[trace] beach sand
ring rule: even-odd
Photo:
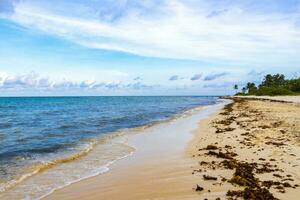
[[[275,197],[281,199],[299,199],[300,189],[296,184],[300,185],[300,104],[287,103],[256,100],[244,100],[236,99],[234,103],[227,106],[221,110],[221,106],[215,108],[206,113],[177,121],[168,125],[162,125],[150,130],[149,133],[140,134],[129,138],[128,143],[135,146],[137,150],[133,155],[112,165],[110,172],[72,184],[49,195],[44,199],[120,199],[124,200],[153,199],[224,199],[230,198],[226,195],[229,190],[233,191],[241,190],[231,195],[245,195],[245,191],[249,195],[268,195],[269,199]],[[199,185],[199,191],[195,191],[197,184]],[[249,186],[250,190],[244,190],[245,186]],[[196,127],[197,121],[200,121]]]
[[[255,192],[259,195],[268,194],[266,190],[260,188],[267,188],[275,198],[284,199],[299,199],[300,191],[298,185],[300,185],[300,115],[300,105],[295,103],[287,103],[263,100],[255,100],[240,98],[236,98],[235,103],[228,106],[218,115],[207,120],[201,122],[196,138],[189,144],[190,153],[194,153],[196,159],[202,163],[194,173],[201,178],[204,174],[217,178],[217,180],[199,180],[199,185],[211,191],[209,195],[198,193],[205,198],[213,199],[218,197],[222,199],[226,198],[226,193],[230,190],[244,190],[243,185],[253,188],[258,187]],[[288,101],[293,101],[297,98],[285,99],[277,99],[275,98],[271,100]],[[211,186],[203,185],[203,182],[211,182]],[[226,155],[211,153],[213,152],[221,152]],[[245,174],[240,174],[244,169]],[[219,157],[229,157],[225,159]],[[254,177],[248,176],[250,173]],[[268,199],[273,198],[270,195]]]
[[[147,129],[140,134],[131,135],[128,139],[128,145],[137,148],[136,152],[131,156],[116,162],[109,167],[110,169],[107,173],[80,181],[58,190],[43,199],[116,199],[120,200],[155,199],[197,199],[199,195],[194,190],[199,177],[192,175],[193,167],[197,167],[197,162],[191,155],[186,152],[187,145],[193,138],[193,130],[197,129],[199,121],[207,117],[223,107],[224,103],[218,105],[206,106],[193,113],[170,122],[159,124]]]

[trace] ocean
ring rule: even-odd
[[[0,196],[13,199],[26,198],[39,198],[55,189],[87,177],[107,171],[110,164],[133,153],[135,149],[127,145],[119,136],[132,133],[136,129],[142,129],[171,119],[187,111],[200,106],[212,105],[219,101],[217,97],[200,97],[195,96],[175,97],[160,97],[155,97],[6,97],[0,98]]]

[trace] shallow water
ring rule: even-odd
[[[33,97],[31,98],[0,98],[0,191],[15,190],[9,197],[15,199],[30,197],[40,197],[54,189],[88,176],[105,172],[108,165],[116,160],[126,156],[133,152],[134,148],[126,145],[126,141],[119,141],[110,139],[130,131],[136,127],[140,127],[168,119],[179,113],[201,105],[207,105],[214,104],[218,99],[214,97],[54,97],[47,97],[39,98]],[[72,175],[64,179],[59,179],[67,172]],[[44,172],[31,179],[26,179],[40,172]],[[55,166],[55,171],[50,169]],[[66,164],[72,161],[72,165]],[[39,188],[35,188],[38,182]],[[19,184],[25,182],[27,184]]]

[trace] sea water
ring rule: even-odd
[[[110,164],[133,153],[135,149],[125,143],[120,135],[128,134],[135,129],[142,128],[164,121],[191,109],[201,106],[215,104],[218,98],[214,97],[200,97],[192,96],[190,97],[18,97],[0,98],[0,198],[15,199],[24,199],[39,198],[56,189],[86,177],[106,172]]]

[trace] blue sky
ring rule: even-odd
[[[62,0],[0,0],[0,96],[61,95],[216,95],[231,94],[234,83],[242,85],[249,81],[259,82],[265,73],[283,73],[289,77],[300,76],[300,0],[250,0],[224,1],[188,0],[146,0],[142,1],[130,0],[76,0],[72,1]]]

